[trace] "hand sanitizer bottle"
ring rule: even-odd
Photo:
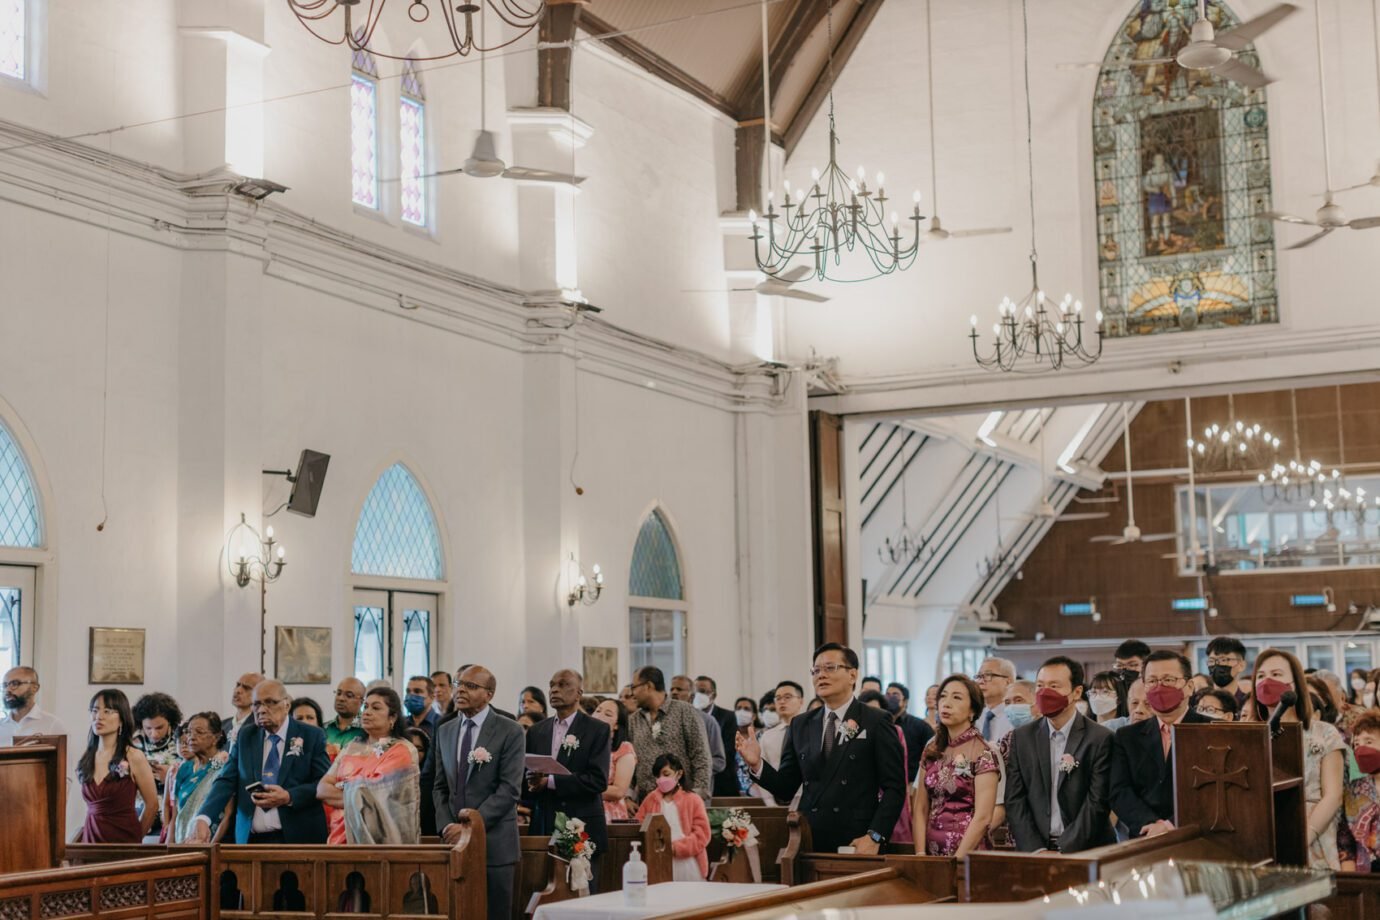
[[[640,857],[640,842],[631,842],[631,853],[624,867],[622,876],[624,900],[625,905],[641,907],[646,905],[647,880],[647,867]]]

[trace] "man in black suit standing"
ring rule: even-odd
[[[282,683],[275,680],[262,680],[253,687],[251,709],[254,723],[245,725],[240,731],[232,753],[210,791],[196,821],[190,842],[210,842],[211,821],[219,819],[231,798],[236,802],[235,839],[237,843],[325,844],[328,828],[322,805],[316,794],[317,786],[330,767],[323,730],[289,718],[291,699]]]
[[[1013,730],[1007,764],[1005,799],[1007,820],[1018,849],[1029,853],[1048,849],[1068,853],[1117,842],[1109,820],[1109,785],[1112,733],[1078,712],[1076,705],[1083,695],[1084,670],[1081,664],[1063,655],[1045,661],[1037,675],[1036,707],[1044,717]]]
[[[900,742],[890,716],[885,710],[860,704],[853,694],[859,662],[855,651],[834,642],[818,647],[811,672],[814,689],[825,705],[791,721],[777,769],[763,761],[758,740],[748,735],[736,735],[737,749],[761,786],[782,800],[789,800],[803,784],[799,811],[809,820],[816,852],[835,852],[840,846],[851,846],[858,854],[875,855],[893,830],[901,812],[906,791],[905,770]]]
[[[438,727],[435,737],[436,766],[433,792],[437,825],[446,844],[454,844],[459,837],[461,827],[455,823],[457,814],[465,808],[477,810],[483,820],[486,833],[486,861],[487,915],[490,920],[510,920],[516,864],[521,856],[516,808],[523,776],[526,746],[522,727],[489,706],[496,689],[496,680],[485,667],[471,666],[457,674],[455,698],[458,717]]]
[[[733,712],[717,705],[717,683],[713,678],[702,675],[695,678],[695,706],[710,716],[717,725],[725,754],[725,766],[714,775],[711,795],[721,797],[739,797],[744,794],[738,785],[736,759],[728,755],[735,751],[735,738],[738,732],[736,718]]]
[[[895,724],[901,729],[906,741],[907,767],[907,781],[908,785],[913,783],[918,772],[921,756],[924,748],[934,736],[934,729],[926,721],[911,714],[908,709],[909,691],[904,684],[893,682],[887,685],[886,695],[896,708]]]
[[[527,781],[535,804],[530,833],[545,836],[554,833],[557,812],[582,820],[595,848],[594,860],[600,859],[607,849],[606,823],[602,796],[607,788],[610,763],[610,729],[606,723],[588,716],[579,708],[583,690],[581,674],[565,668],[553,674],[549,684],[548,700],[555,714],[530,728],[526,736],[526,753],[552,756],[571,773],[561,776],[530,773]]]
[[[1147,702],[1156,717],[1118,729],[1114,735],[1110,781],[1112,809],[1127,827],[1131,837],[1157,835],[1173,829],[1174,803],[1171,746],[1172,726],[1178,722],[1193,723],[1212,721],[1189,710],[1188,684],[1192,674],[1190,662],[1183,656],[1173,651],[1155,651],[1145,658],[1141,680],[1146,689]]]

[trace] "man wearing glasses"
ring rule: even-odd
[[[332,761],[340,751],[353,740],[366,738],[359,717],[365,694],[365,685],[355,677],[347,677],[340,682],[334,693],[334,703],[335,719],[329,721],[323,726],[327,745],[328,755]]]
[[[1153,717],[1118,729],[1113,738],[1110,788],[1112,809],[1127,827],[1131,837],[1158,835],[1173,829],[1174,798],[1171,748],[1172,726],[1180,722],[1199,723],[1213,721],[1189,709],[1191,665],[1185,657],[1175,652],[1162,650],[1151,653],[1145,660],[1141,679]]]
[[[1209,642],[1206,651],[1208,673],[1215,687],[1234,693],[1239,707],[1248,696],[1237,687],[1238,678],[1246,668],[1246,648],[1240,640],[1230,636],[1217,636]]]
[[[1013,727],[1005,713],[1005,694],[1010,684],[1016,677],[1016,670],[1013,662],[1003,658],[991,657],[982,662],[975,679],[984,696],[984,710],[977,726],[984,739],[994,744],[1011,731]]]
[[[0,746],[13,746],[15,737],[38,734],[51,735],[65,735],[66,731],[61,722],[54,716],[38,708],[35,703],[40,686],[37,673],[34,669],[20,666],[9,670],[4,674],[4,715],[0,717]]]
[[[316,793],[318,783],[330,769],[324,734],[319,728],[290,719],[291,699],[282,683],[275,680],[261,680],[254,688],[251,706],[254,722],[242,730],[234,753],[222,769],[197,816],[190,843],[210,842],[212,821],[219,821],[231,799],[236,803],[235,839],[239,844],[325,844],[327,836],[326,817]]]

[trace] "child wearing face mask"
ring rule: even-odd
[[[670,827],[673,857],[673,881],[704,881],[708,871],[707,847],[710,837],[710,829],[706,810],[702,798],[688,790],[683,762],[673,753],[663,753],[654,761],[652,773],[656,778],[656,789],[645,797],[636,815],[636,820],[640,823],[649,815],[662,813]]]

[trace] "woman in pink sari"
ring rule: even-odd
[[[416,844],[420,842],[420,774],[416,749],[404,737],[404,722],[401,701],[391,688],[381,687],[367,692],[360,720],[367,737],[348,742],[318,785],[317,798],[333,807],[327,842],[334,844]]]

